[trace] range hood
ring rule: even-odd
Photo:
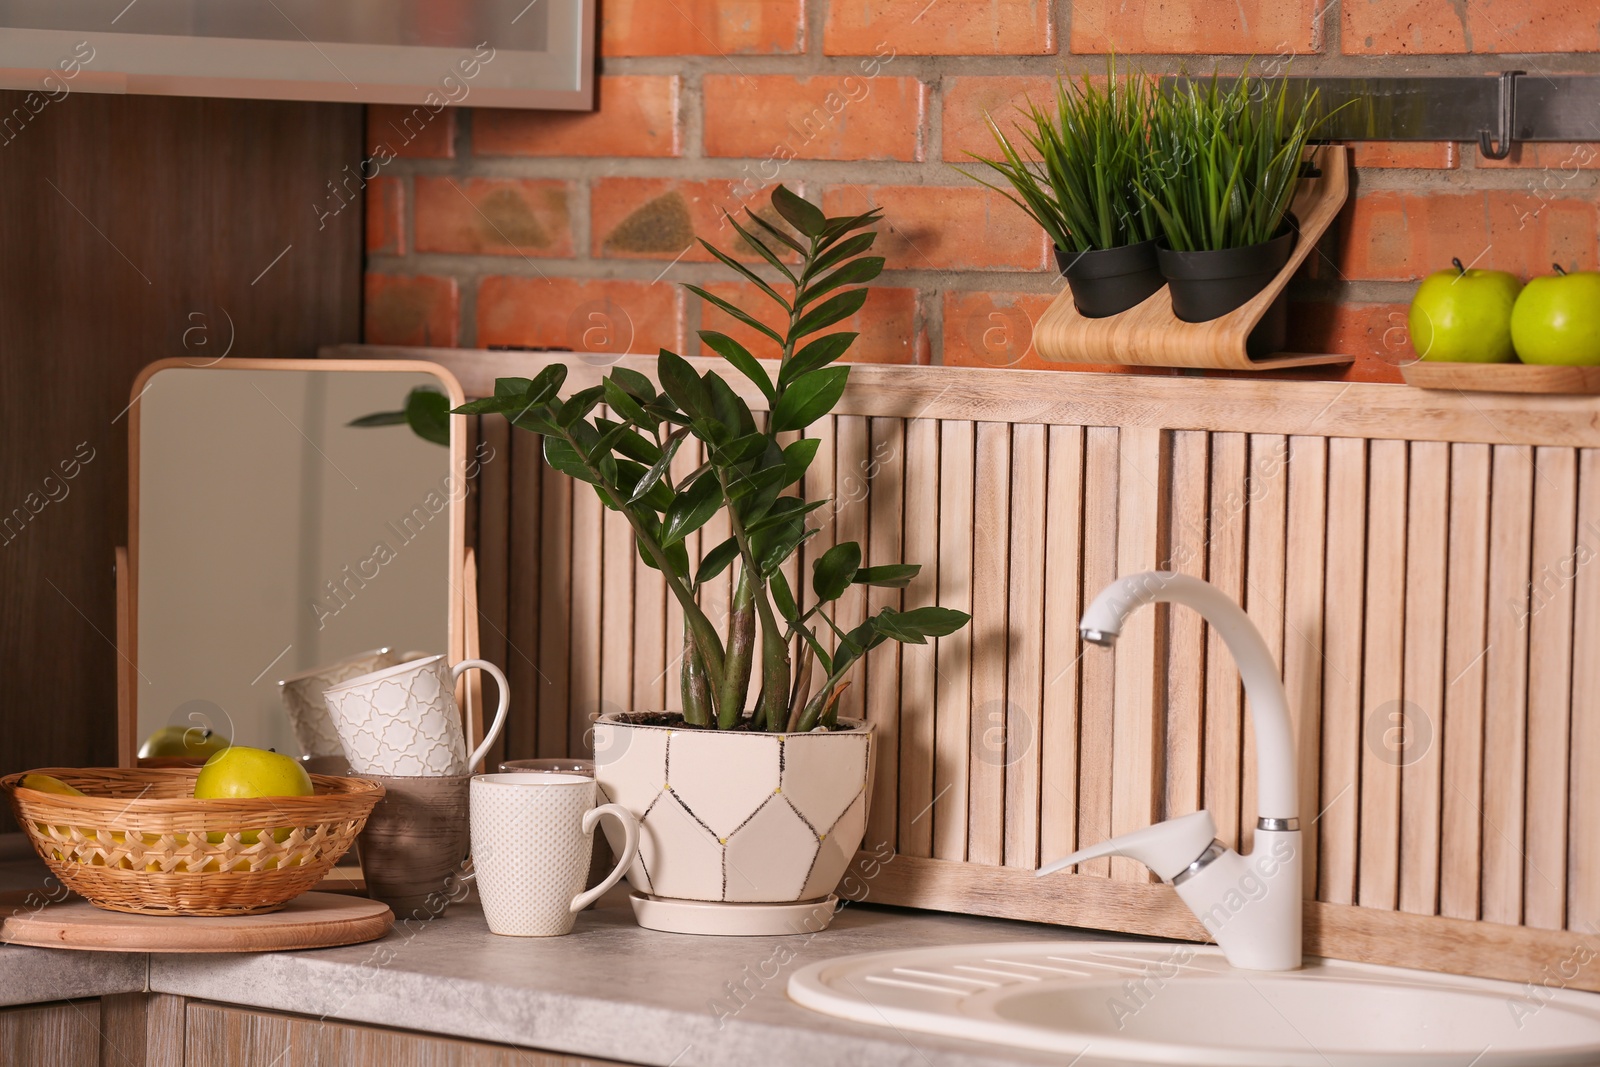
[[[593,107],[594,0],[0,0],[0,87],[34,91],[54,99],[71,91],[406,104],[582,109]]]

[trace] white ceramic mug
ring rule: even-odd
[[[465,660],[450,668],[443,655],[435,655],[357,677],[325,691],[324,700],[353,773],[391,776],[468,775],[498,737],[504,725],[509,703],[509,689],[503,672],[485,660]],[[484,670],[496,680],[499,690],[499,704],[492,724],[478,748],[469,754],[455,697],[455,682],[464,671],[475,668]]]
[[[619,881],[637,853],[640,825],[630,811],[614,804],[597,804],[598,788],[593,778],[548,771],[478,775],[470,783],[471,838],[475,880],[490,931],[500,935],[532,937],[565,935],[573,929],[576,915]],[[613,870],[596,886],[585,891],[596,824],[602,815],[612,815],[621,825],[625,841]]]
[[[397,654],[392,649],[385,647],[355,654],[333,663],[298,673],[279,681],[280,695],[303,756],[315,758],[343,757],[342,745],[323,698],[327,689],[356,678],[424,656],[429,653],[416,651]]]

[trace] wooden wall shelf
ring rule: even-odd
[[[1263,370],[1351,362],[1351,355],[1280,353],[1252,360],[1246,353],[1246,339],[1327,230],[1348,196],[1347,150],[1342,146],[1318,146],[1307,153],[1322,175],[1303,181],[1291,209],[1301,223],[1300,236],[1286,266],[1258,296],[1229,314],[1201,323],[1183,322],[1174,314],[1169,290],[1164,287],[1131,310],[1104,318],[1087,318],[1078,312],[1069,290],[1064,287],[1034,329],[1034,344],[1041,357],[1048,361],[1240,370]]]

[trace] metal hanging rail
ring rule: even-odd
[[[1522,71],[1504,71],[1497,77],[1467,76],[1371,77],[1281,77],[1271,81],[1287,83],[1289,100],[1294,103],[1314,90],[1332,117],[1318,136],[1331,140],[1455,141],[1477,143],[1485,157],[1503,159],[1517,141],[1600,142],[1600,76],[1569,75],[1557,76],[1530,75]],[[1163,92],[1183,87],[1192,79],[1184,77],[1162,77]],[[1219,78],[1219,85],[1232,85],[1234,78]]]

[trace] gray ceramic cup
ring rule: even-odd
[[[384,786],[387,793],[374,808],[358,838],[357,845],[368,896],[389,905],[398,919],[430,919],[442,914],[451,903],[466,896],[460,877],[470,846],[469,785],[472,776],[395,776],[359,775]]]

